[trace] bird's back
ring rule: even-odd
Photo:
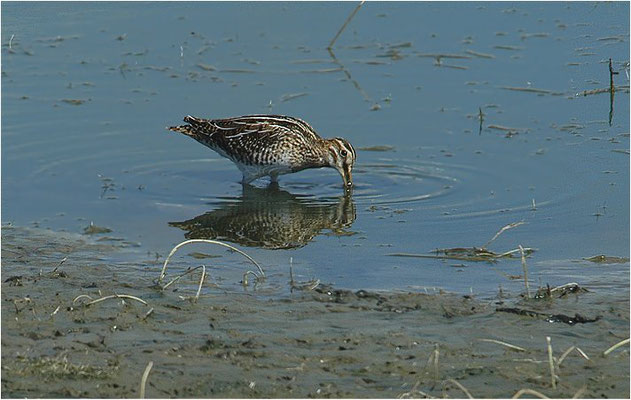
[[[322,151],[321,147],[323,141],[308,123],[300,119],[292,117],[275,115],[250,115],[232,118],[211,120],[188,116],[183,119],[187,124],[168,128],[186,135],[211,148],[239,165],[248,166],[279,166],[297,170],[312,166],[320,162]]]

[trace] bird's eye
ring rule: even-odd
[[[347,151],[343,149],[340,151],[341,156],[346,157],[347,155]]]

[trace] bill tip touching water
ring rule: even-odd
[[[349,191],[353,188],[352,171],[356,158],[355,148],[346,140],[339,137],[328,139],[321,138],[309,124],[299,118],[276,115],[250,115],[221,119],[206,119],[189,116],[184,117],[185,125],[168,127],[169,130],[179,132],[194,139],[234,162],[243,174],[243,183],[248,184],[261,177],[269,176],[272,182],[277,182],[279,175],[293,173],[306,169],[328,167],[336,169],[342,177],[345,190]]]

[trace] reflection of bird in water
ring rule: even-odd
[[[220,239],[247,246],[271,249],[285,249],[303,247],[324,229],[330,229],[334,235],[348,235],[354,233],[343,230],[352,225],[356,217],[354,204],[350,195],[340,197],[336,203],[323,203],[317,204],[305,198],[301,198],[286,191],[278,189],[278,185],[272,184],[266,189],[245,185],[242,197],[236,201],[222,204],[219,208],[183,222],[172,222],[168,225],[184,229],[186,239]]]
[[[270,176],[272,182],[276,182],[279,175],[297,172],[305,169],[328,167],[335,168],[343,178],[345,189],[352,188],[352,170],[356,157],[355,150],[349,142],[342,138],[322,139],[309,124],[300,119],[286,116],[270,115],[251,115],[231,118],[210,120],[187,116],[183,119],[188,125],[174,126],[167,129],[182,133],[213,149],[221,155],[232,160],[243,173],[243,183],[249,183],[262,176]]]

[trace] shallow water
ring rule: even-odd
[[[597,265],[581,259],[597,254],[629,257],[629,3],[365,3],[329,53],[325,48],[355,5],[351,3],[320,4],[274,3],[2,3],[2,222],[81,233],[92,221],[113,231],[100,236],[125,240],[130,247],[127,260],[165,256],[174,245],[188,237],[218,238],[239,245],[267,268],[272,292],[288,277],[289,259],[300,279],[316,278],[345,288],[438,290],[491,294],[500,287],[518,290],[524,282],[507,276],[522,274],[519,258],[495,264],[389,256],[393,253],[427,254],[437,248],[483,246],[502,226],[522,220],[527,223],[505,232],[488,247],[500,253],[521,245],[538,249],[528,260],[532,285],[597,282],[601,291],[629,288],[629,262]],[[288,114],[306,119],[324,137],[345,136],[358,150],[354,194],[344,198],[339,175],[333,170],[308,171],[282,177],[279,188],[266,189],[264,180],[243,192],[239,172],[230,162],[189,139],[164,130],[187,114],[212,118],[257,113]],[[583,91],[609,87],[608,58],[612,58],[617,90],[612,103],[608,93],[583,96]],[[200,246],[184,251],[174,269],[204,262],[185,255],[193,251],[228,256],[212,247]],[[159,265],[129,262],[129,273],[159,270]],[[393,146],[385,151],[361,150],[376,146]],[[226,286],[238,281],[224,277]]]

